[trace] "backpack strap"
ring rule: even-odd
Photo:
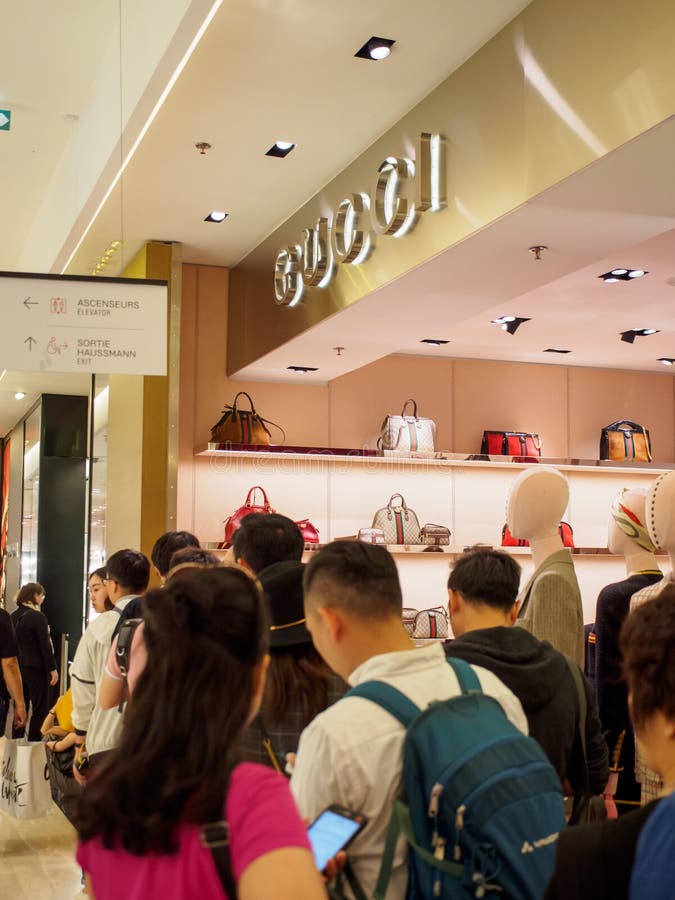
[[[459,658],[447,657],[447,661],[454,671],[459,683],[460,688],[463,694],[467,694],[473,692],[483,693],[480,682],[473,668],[465,661]]]
[[[356,696],[369,700],[377,704],[388,712],[406,728],[421,712],[420,708],[416,705],[400,691],[388,684],[380,681],[369,681],[352,688],[346,693],[345,697]]]

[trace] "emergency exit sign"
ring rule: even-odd
[[[4,110],[0,109],[0,130],[5,131],[10,131],[11,125],[11,110]]]

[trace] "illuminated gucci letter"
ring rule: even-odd
[[[361,263],[367,256],[372,246],[372,237],[370,233],[368,216],[370,209],[370,201],[366,194],[358,193],[349,195],[340,202],[335,215],[332,237],[333,256],[337,263]]]
[[[303,283],[300,271],[302,256],[302,251],[299,246],[287,247],[280,248],[276,256],[274,272],[274,282],[275,300],[277,304],[292,307],[298,303],[302,295]]]
[[[407,195],[408,183],[414,176],[414,165],[410,159],[389,157],[379,167],[377,180],[373,196],[372,218],[374,230],[383,235],[402,235],[413,225],[415,216],[415,206]]]
[[[329,283],[331,272],[330,249],[327,218],[322,217],[318,219],[315,229],[305,229],[303,233],[304,241],[304,250],[302,266],[302,279],[305,285],[310,286],[321,285],[322,282]]]

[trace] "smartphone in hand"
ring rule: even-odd
[[[330,860],[347,847],[354,838],[366,825],[367,819],[363,816],[338,805],[331,805],[319,815],[315,821],[309,826],[308,833],[314,856],[315,862],[319,871],[323,871]]]

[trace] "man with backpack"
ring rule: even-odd
[[[526,735],[528,726],[519,701],[491,672],[459,663],[457,674],[438,643],[416,649],[401,623],[402,598],[396,565],[385,548],[358,542],[335,542],[320,550],[307,566],[304,581],[306,623],[319,653],[354,689],[314,719],[301,736],[291,787],[302,814],[312,820],[333,803],[366,817],[367,825],[348,848],[348,876],[352,896],[381,898],[482,896],[476,890],[489,890],[511,865],[506,856],[517,856],[516,865],[535,871],[536,888],[519,892],[528,899],[542,893],[553,866],[557,832],[564,822],[558,779],[541,750]],[[514,764],[528,777],[504,783]],[[409,844],[417,843],[408,863],[407,843],[397,839],[400,826]],[[472,843],[496,843],[487,856]],[[477,749],[484,751],[479,769],[473,764]],[[501,803],[508,794],[512,808],[505,814]],[[504,836],[512,842],[510,849],[497,846]],[[518,806],[521,798],[529,803],[524,816]],[[400,803],[405,788],[406,807]],[[472,893],[463,893],[467,881]]]
[[[603,737],[594,693],[576,663],[520,627],[514,627],[517,615],[516,599],[518,594],[521,570],[517,562],[505,552],[481,549],[467,553],[456,561],[448,580],[449,610],[455,640],[447,642],[445,654],[488,669],[507,685],[520,700],[528,720],[529,732],[541,745],[562,781],[568,781],[570,792],[581,793],[587,784],[592,794],[600,794],[604,789],[609,775],[607,746]],[[581,726],[585,733],[585,755],[579,732]],[[580,722],[580,707],[585,708],[585,720]]]

